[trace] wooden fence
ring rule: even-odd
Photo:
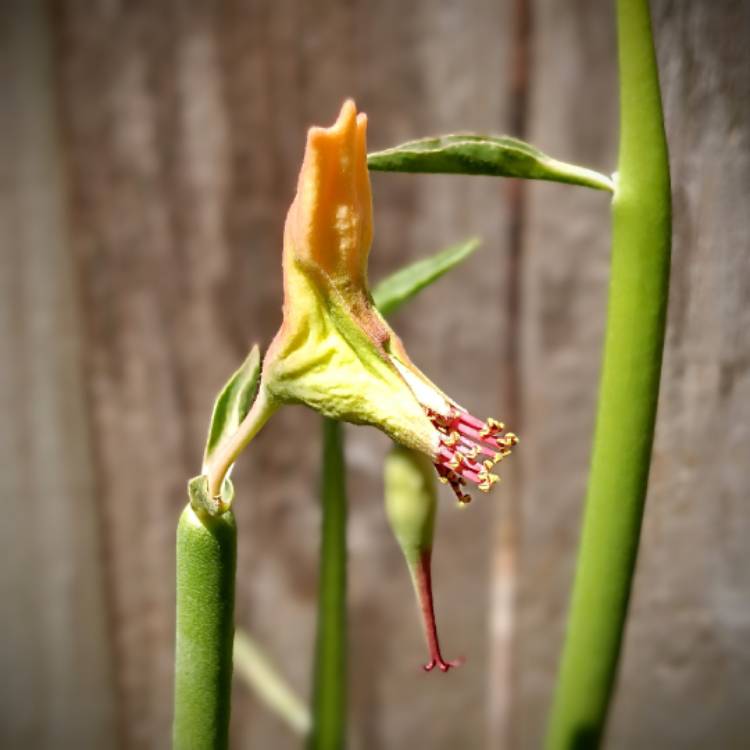
[[[253,341],[267,342],[279,322],[281,231],[309,123],[328,124],[350,94],[369,115],[373,149],[434,132],[516,130],[554,156],[608,170],[615,161],[617,107],[613,17],[610,3],[480,0],[463,3],[219,1],[7,0],[0,7],[0,486],[1,499],[0,744],[5,748],[163,748],[168,745],[172,687],[174,532],[188,477],[196,474],[212,397]],[[444,677],[420,673],[423,646],[409,582],[382,510],[380,466],[386,441],[374,431],[350,427],[351,746],[358,749],[540,747],[563,630],[591,435],[606,297],[609,222],[606,196],[564,186],[515,185],[488,178],[373,175],[376,228],[371,277],[475,233],[485,238],[483,250],[394,320],[416,361],[452,395],[476,412],[512,417],[522,441],[500,491],[460,513],[443,497],[436,550],[437,605],[448,656],[466,654],[468,664]],[[653,12],[673,166],[675,234],[667,351],[643,546],[608,746],[614,748],[741,748],[750,743],[750,253],[750,4],[741,0],[653,0]],[[275,417],[237,471],[239,525],[238,622],[261,641],[295,687],[307,696],[313,633],[319,513],[316,498],[319,419],[299,407]],[[233,747],[292,748],[299,742],[238,683],[233,714]]]

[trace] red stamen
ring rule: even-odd
[[[481,430],[487,427],[487,424],[465,411],[459,411],[456,416],[456,420],[465,424],[470,427]]]
[[[478,452],[483,454],[494,458],[499,451],[483,444],[480,444],[473,442],[465,436],[460,436],[460,442],[464,445],[472,448],[476,448]]]
[[[476,473],[481,472],[483,465],[468,457],[462,451],[450,448],[443,445],[439,450],[436,462],[445,465],[449,468],[465,476],[467,471]]]
[[[457,431],[461,434],[480,444],[485,444],[494,447],[496,450],[500,447],[497,440],[494,436],[486,435],[481,435],[480,431],[461,422],[457,422],[456,427]]]
[[[440,464],[434,464],[441,482],[448,483],[456,496],[459,503],[462,505],[471,502],[471,497],[463,491],[464,484],[464,480],[452,470]]]
[[[488,492],[500,478],[490,472],[494,465],[511,452],[511,448],[517,443],[517,437],[511,432],[503,434],[505,428],[504,424],[493,419],[483,422],[467,412],[455,408],[447,415],[438,414],[428,409],[427,414],[441,435],[441,442],[435,460],[435,466],[442,481],[450,484],[460,503],[466,503],[470,499],[464,490],[465,481],[471,482],[484,492]],[[490,458],[481,462],[475,460],[481,454]]]

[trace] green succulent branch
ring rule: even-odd
[[[667,147],[664,131],[658,75],[647,0],[617,0],[621,122],[619,162],[613,206],[613,242],[608,317],[596,428],[582,534],[565,644],[546,746],[550,750],[566,750],[598,747],[602,737],[616,674],[638,547],[651,455],[664,339],[670,262],[671,228],[670,184]]]
[[[237,530],[234,517],[230,509],[214,517],[188,503],[180,518],[177,533],[177,604],[175,686],[173,731],[173,750],[224,750],[228,745],[228,730],[231,701],[232,651]]]
[[[317,629],[313,686],[312,726],[308,744],[309,750],[337,750],[344,747],[346,727],[346,666],[347,658],[346,573],[347,569],[346,528],[347,510],[342,425],[335,420],[323,419],[323,455],[321,484],[322,522]]]

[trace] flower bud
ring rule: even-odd
[[[423,668],[429,672],[437,665],[442,672],[459,665],[461,661],[447,661],[443,659],[440,649],[434,609],[431,575],[431,557],[437,504],[435,475],[430,462],[423,454],[400,446],[394,446],[385,461],[385,503],[388,520],[406,560],[423,620],[425,636],[431,660]]]

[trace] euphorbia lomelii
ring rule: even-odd
[[[400,444],[420,451],[431,458],[442,481],[450,484],[461,503],[470,499],[463,489],[467,480],[487,492],[498,479],[490,469],[509,452],[518,439],[496,420],[479,421],[436,387],[411,361],[401,341],[376,309],[367,282],[367,261],[372,238],[372,204],[366,152],[366,118],[350,100],[344,103],[336,123],[330,128],[311,127],[295,197],[286,219],[283,256],[284,286],[283,323],[265,355],[259,388],[253,406],[235,433],[209,456],[203,471],[209,477],[209,492],[218,497],[223,478],[242,449],[281,404],[301,402],[334,419],[376,426]]]

